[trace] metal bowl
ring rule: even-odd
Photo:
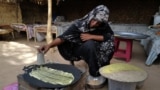
[[[126,32],[116,31],[114,33],[115,38],[116,37],[128,39],[147,39],[145,38],[149,37],[149,35],[145,35],[140,33]]]
[[[102,88],[105,84],[106,80],[107,79],[102,76],[97,77],[93,77],[89,75],[87,78],[87,87],[93,89],[97,89]]]

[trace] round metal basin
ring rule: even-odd
[[[119,31],[115,31],[114,34],[115,37],[123,38],[128,39],[145,39],[150,36],[142,34],[138,33],[128,32],[121,31],[123,32]]]

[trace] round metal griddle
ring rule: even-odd
[[[29,73],[33,70],[31,69],[35,69],[39,67],[41,66],[40,65],[32,65],[31,66],[25,67],[24,68],[25,73],[23,75],[24,80],[30,84],[31,85],[35,87],[42,88],[47,88],[51,89],[64,88],[68,86],[70,86],[68,85],[58,85],[58,84],[56,85],[48,83],[46,83],[42,81],[30,76]],[[73,82],[70,84],[71,85],[75,83],[81,78],[82,72],[80,70],[73,66],[72,65],[60,64],[50,63],[52,64],[47,64],[41,65],[42,66],[47,66],[45,67],[56,69],[61,70],[65,72],[68,72],[73,74],[74,78]]]
[[[127,32],[119,31],[115,31],[114,34],[115,37],[129,39],[144,39],[148,37],[150,36],[139,33]]]
[[[100,74],[105,77],[109,79],[114,80],[120,82],[130,82],[128,83],[133,82],[131,83],[135,82],[139,82],[144,81],[147,77],[148,76],[146,71],[136,66],[130,64],[124,63],[115,63],[113,64],[109,64],[111,65],[104,66],[99,69]]]

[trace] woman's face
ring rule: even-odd
[[[90,24],[89,23],[90,28],[94,28],[99,26],[100,24],[100,22],[94,19],[91,19]]]

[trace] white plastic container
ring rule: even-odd
[[[37,42],[38,40],[39,42],[44,40],[46,35],[43,33],[36,33]]]
[[[153,25],[156,25],[160,23],[160,15],[158,13],[154,15],[154,20]]]
[[[109,83],[108,89],[109,88],[108,90],[136,90],[136,82],[121,82],[109,79],[108,81]]]
[[[45,64],[44,53],[38,52],[37,55],[37,63],[38,65]]]

